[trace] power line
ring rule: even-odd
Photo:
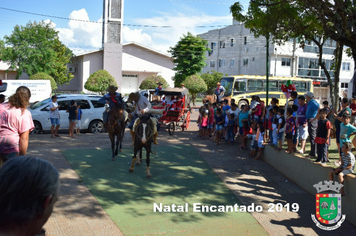
[[[26,14],[32,15],[41,16],[49,18],[53,18],[62,20],[66,20],[82,22],[91,23],[101,24],[104,22],[100,21],[83,20],[81,19],[72,18],[57,16],[49,15],[38,13],[31,12],[13,9],[2,7],[0,7],[0,9],[4,10],[9,11]],[[181,27],[165,25],[157,26],[159,25],[151,25],[131,24],[121,24],[124,26],[138,27],[147,28],[187,28],[185,27]],[[195,27],[202,28],[208,28],[225,27],[229,25],[216,25],[208,26],[200,25],[202,26],[197,26]],[[107,24],[119,24],[121,23],[114,22],[110,22]]]

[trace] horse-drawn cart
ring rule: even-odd
[[[159,94],[160,96],[164,95],[171,98],[176,96],[177,100],[171,102],[171,104],[163,106],[152,106],[151,113],[156,114],[162,114],[162,116],[158,119],[162,127],[163,125],[167,126],[169,134],[172,135],[177,128],[183,131],[189,127],[190,119],[190,114],[189,95],[188,97],[189,92],[187,89],[177,88],[171,88],[169,89],[164,89],[160,90]]]

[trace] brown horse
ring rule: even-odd
[[[137,122],[139,122],[136,126],[135,131],[135,135],[134,154],[129,172],[132,173],[134,169],[134,165],[135,165],[137,153],[140,152],[138,163],[142,160],[142,149],[145,148],[146,150],[146,165],[147,163],[146,176],[147,178],[151,178],[150,167],[149,168],[150,160],[151,147],[153,140],[154,131],[153,129],[153,125],[152,121],[148,115],[142,115],[144,116],[139,117]]]
[[[108,123],[107,128],[110,140],[111,140],[112,156],[112,161],[115,161],[115,156],[117,156],[118,152],[118,146],[120,149],[120,153],[122,150],[122,142],[124,135],[126,124],[124,114],[124,107],[123,105],[119,103],[115,103],[115,105],[111,111],[108,118]],[[116,150],[115,147],[115,136],[116,138]]]
[[[212,103],[216,102],[216,95],[214,94],[212,95],[206,95],[204,99],[203,100],[203,104],[208,103],[206,102],[211,102]]]

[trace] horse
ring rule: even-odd
[[[118,154],[118,146],[121,153],[122,149],[122,142],[124,135],[126,124],[124,114],[124,108],[123,104],[117,103],[115,103],[115,105],[112,109],[109,115],[107,129],[111,143],[112,153],[112,161],[115,161],[115,156],[119,155]],[[116,138],[116,148],[115,145],[115,136]]]
[[[153,123],[148,114],[140,116],[137,121],[136,119],[137,124],[135,130],[135,136],[134,153],[131,166],[129,170],[130,173],[132,173],[134,169],[134,167],[136,160],[137,153],[140,152],[140,154],[139,159],[137,163],[139,164],[142,159],[142,149],[145,148],[146,152],[146,165],[147,163],[146,176],[147,178],[151,178],[150,168],[149,166],[150,162],[151,144],[152,146],[154,132],[153,127]]]
[[[216,95],[214,94],[212,95],[206,95],[204,99],[203,100],[203,104],[208,103],[206,102],[211,102],[212,103],[216,102]]]

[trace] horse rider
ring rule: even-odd
[[[222,99],[226,90],[225,89],[223,86],[222,87],[219,81],[217,84],[217,88],[216,86],[214,93],[216,96],[216,102],[219,103]]]
[[[162,85],[164,85],[160,82],[156,84],[158,85],[155,89],[155,95],[158,96],[159,96],[159,91],[162,90]]]
[[[138,117],[138,115],[142,114],[148,114],[149,110],[151,109],[151,105],[147,98],[143,96],[141,96],[139,92],[135,92],[137,93],[131,93],[129,96],[128,101],[134,101],[135,103],[135,108],[133,112],[129,114],[131,121],[129,125],[130,130],[132,138],[132,146],[134,146],[135,134],[134,129],[135,122]],[[158,145],[157,140],[157,134],[158,136],[157,129],[157,125],[158,121],[153,117],[150,117],[152,121],[154,127],[153,128],[154,135],[153,138],[153,143],[157,145]]]
[[[121,94],[115,91],[119,88],[113,85],[110,85],[107,89],[108,93],[107,93],[97,101],[102,104],[107,104],[109,105],[109,109],[105,109],[105,110],[103,113],[103,121],[105,129],[107,129],[107,124],[109,115],[111,111],[117,102],[118,103],[124,105]],[[124,117],[126,121],[127,115],[124,114]]]

